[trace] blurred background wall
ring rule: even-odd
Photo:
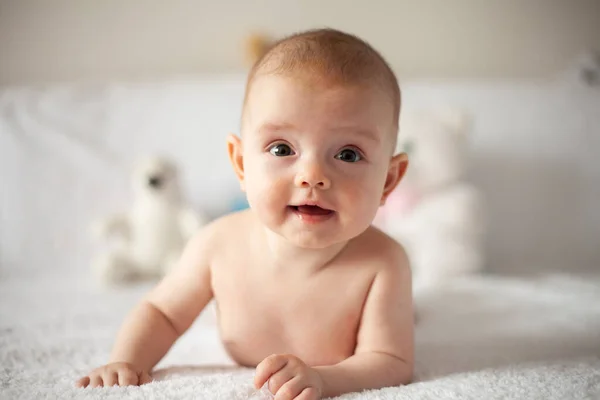
[[[158,152],[173,157],[183,171],[186,194],[196,207],[214,217],[227,212],[239,189],[227,160],[224,141],[228,132],[237,132],[245,75],[244,42],[251,33],[262,32],[274,38],[304,29],[327,26],[342,29],[367,39],[389,60],[402,82],[404,110],[450,108],[467,112],[474,120],[469,135],[470,179],[482,190],[487,202],[490,225],[486,243],[486,269],[499,272],[600,269],[600,91],[598,85],[589,85],[577,78],[579,58],[591,51],[600,51],[600,0],[470,0],[368,1],[264,0],[260,1],[60,0],[0,0],[0,273],[36,274],[57,269],[88,273],[91,253],[97,249],[89,234],[89,224],[100,215],[126,209],[131,199],[129,172],[138,156]]]
[[[236,72],[244,68],[243,43],[249,32],[258,31],[277,37],[302,29],[327,26],[347,30],[364,38],[384,53],[403,80],[416,78],[439,79],[469,79],[548,78],[560,73],[585,51],[600,50],[600,2],[596,0],[418,0],[375,0],[369,1],[323,0],[169,0],[0,0],[0,84],[10,84],[55,81],[129,79],[152,78],[184,74]]]

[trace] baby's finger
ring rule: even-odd
[[[152,382],[152,378],[151,377],[147,372],[144,371],[143,370],[139,376],[139,384],[142,385]]]
[[[288,358],[283,355],[271,355],[263,360],[257,367],[254,380],[255,388],[257,389],[261,388],[270,377],[275,373],[286,366],[288,362]]]
[[[92,375],[90,378],[90,382],[89,386],[93,388],[98,387],[102,387],[103,385],[102,377],[99,375]]]
[[[138,380],[138,375],[133,371],[129,369],[123,369],[119,371],[118,376],[118,380],[119,386],[121,386],[138,385],[139,379]]]
[[[268,389],[272,394],[276,394],[282,386],[293,378],[294,374],[292,370],[288,367],[284,367],[274,374],[268,379]]]
[[[299,377],[295,377],[289,381],[282,386],[278,391],[275,396],[275,400],[294,400],[303,390],[306,386]]]
[[[84,388],[88,386],[90,382],[90,380],[89,376],[84,376],[86,377],[81,378],[76,382],[76,386],[80,388]]]
[[[318,400],[320,397],[318,392],[316,388],[311,387],[307,387],[293,400]]]
[[[113,371],[107,371],[102,374],[102,376],[104,387],[111,387],[118,383],[118,376],[117,372]]]

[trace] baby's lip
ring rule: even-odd
[[[323,222],[331,218],[335,213],[333,210],[329,209],[313,203],[314,204],[300,204],[296,206],[288,206],[288,209],[294,214],[299,217],[301,221],[311,224],[316,223]]]
[[[291,207],[296,208],[305,206],[316,207],[323,209],[323,210],[333,212],[334,210],[325,206],[325,205],[320,202],[312,201],[304,201],[306,202],[301,202],[288,205]]]

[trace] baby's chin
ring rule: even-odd
[[[325,249],[338,244],[347,240],[340,239],[336,240],[338,238],[329,238],[327,239],[315,237],[306,237],[309,235],[296,235],[298,236],[286,237],[284,236],[289,242],[298,247],[309,250],[314,250]]]
[[[272,218],[272,215],[267,213],[257,213],[257,221],[269,230],[290,244],[300,248],[315,250],[324,249],[350,241],[364,232],[369,228],[370,223],[361,224],[359,227],[356,223],[350,224],[345,224],[343,220],[348,218],[340,218],[340,216],[336,211],[331,217],[319,222],[304,223],[299,221],[297,216],[290,216],[289,206],[286,210],[286,215],[282,218]]]
[[[274,233],[287,243],[299,248],[315,250],[321,249],[325,249],[345,241],[345,237],[337,235],[329,230],[320,231],[306,228],[304,229],[282,225],[277,226],[268,226],[269,230]]]
[[[295,246],[309,250],[315,250],[324,249],[346,243],[359,235],[351,234],[339,230],[333,232],[330,230],[326,230],[321,232],[308,230],[300,231],[296,230],[292,232],[283,231],[278,233],[287,241]]]

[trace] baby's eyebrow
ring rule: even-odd
[[[351,126],[340,126],[329,129],[333,132],[357,135],[378,143],[381,141],[380,135],[375,131],[371,129],[366,129],[361,127]],[[274,134],[285,131],[295,131],[296,127],[289,123],[281,123],[267,122],[258,127],[258,133],[263,135]]]
[[[340,127],[332,129],[335,131],[355,134],[366,138],[372,141],[379,143],[381,140],[380,135],[375,131],[370,129],[366,129],[359,127]]]
[[[283,131],[287,131],[294,130],[295,128],[292,124],[286,123],[278,123],[268,122],[263,124],[259,127],[258,132],[261,134],[270,134],[279,132]]]

